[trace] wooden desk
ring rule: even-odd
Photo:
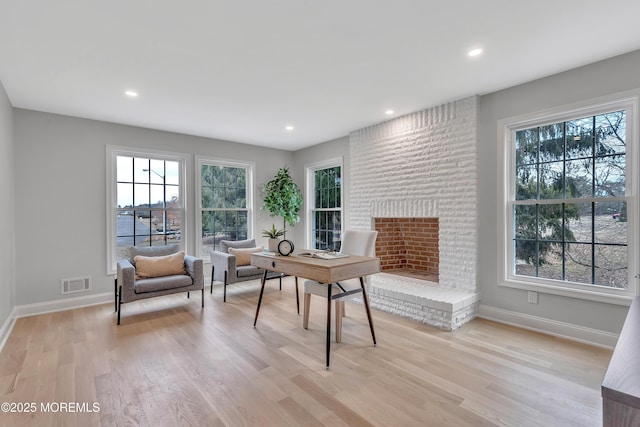
[[[262,253],[253,253],[251,257],[251,264],[265,270],[264,274],[254,322],[254,327],[256,326],[264,290],[266,279],[267,271],[273,271],[292,276],[301,277],[327,284],[327,315],[326,338],[326,369],[329,369],[330,359],[331,311],[331,304],[334,299],[361,292],[367,315],[374,345],[376,345],[375,335],[368,298],[365,287],[363,277],[380,271],[380,264],[379,259],[374,257],[356,256],[351,255],[347,257],[330,260],[326,260],[295,255],[287,256],[279,256]],[[353,278],[360,278],[361,288],[332,296],[332,285]]]

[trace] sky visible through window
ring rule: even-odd
[[[122,156],[117,156],[117,206],[121,208],[153,204],[179,198],[179,177],[180,173],[179,162],[144,158],[137,158]],[[163,191],[167,191],[166,199]],[[165,183],[167,188],[162,188]]]

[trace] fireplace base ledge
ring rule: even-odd
[[[479,294],[474,292],[440,287],[435,283],[409,277],[403,277],[391,274],[380,273],[371,276],[368,288],[371,306],[384,311],[434,326],[444,330],[453,331],[475,318],[477,314],[479,302]]]

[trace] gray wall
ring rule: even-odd
[[[497,120],[569,104],[640,87],[640,50],[631,53],[582,67],[481,97],[479,119],[479,240],[481,248],[479,262],[479,281],[482,305],[503,309],[615,333],[619,333],[627,311],[627,307],[581,300],[539,293],[539,304],[527,304],[527,292],[498,286],[497,230],[498,200],[498,168]]]
[[[16,221],[16,306],[65,298],[60,292],[60,279],[84,276],[92,276],[92,291],[88,294],[70,294],[76,296],[113,292],[113,277],[106,274],[106,158],[106,145],[113,145],[143,148],[256,162],[255,176],[257,187],[270,179],[282,165],[293,163],[293,153],[286,151],[114,124],[20,109],[14,109],[16,171],[15,175]],[[259,243],[265,240],[260,235],[261,230],[269,227],[273,219],[260,209],[262,198],[256,188],[254,201],[257,218],[254,233]],[[188,210],[195,222],[195,202],[192,196]],[[194,171],[187,171],[187,178],[193,187]],[[195,246],[195,236],[190,237],[191,246]]]
[[[15,278],[14,255],[14,156],[13,129],[13,109],[1,81],[0,84],[0,198],[3,202],[0,212],[0,328],[6,322],[15,305],[15,289],[14,282]]]

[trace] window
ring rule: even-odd
[[[634,175],[635,163],[631,155],[636,144],[634,138],[635,102],[627,100],[592,107],[509,123],[504,126],[506,191],[504,218],[504,262],[505,282],[622,296],[634,295],[633,230],[635,226],[636,210],[635,185],[630,177]]]
[[[342,227],[342,160],[338,159],[307,167],[307,198],[310,208],[308,216],[310,247],[316,249],[326,249],[339,250],[340,246]]]
[[[198,197],[200,214],[198,219],[201,238],[199,246],[199,256],[207,258],[212,249],[220,249],[219,244],[220,240],[241,240],[249,238],[252,234],[252,217],[251,210],[252,204],[253,172],[254,164],[198,158],[199,174],[197,178]]]
[[[115,264],[118,259],[128,258],[128,251],[131,246],[158,246],[177,243],[183,246],[184,225],[184,158],[169,155],[146,153],[108,147],[110,196],[109,210],[110,224],[108,228],[108,269],[112,274],[115,270]]]

